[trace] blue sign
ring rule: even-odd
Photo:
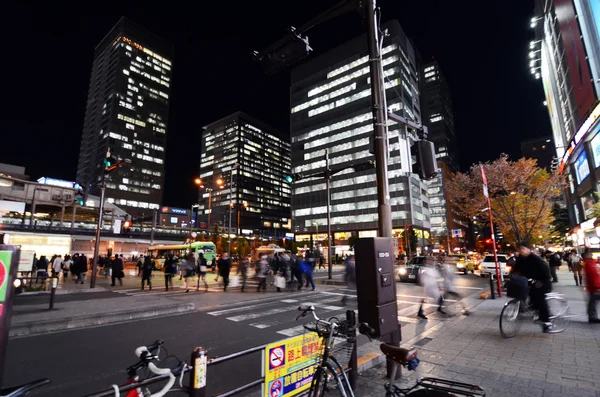
[[[580,155],[575,162],[575,169],[578,183],[581,183],[590,173],[590,169],[588,160],[585,150]]]

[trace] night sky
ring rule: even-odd
[[[335,2],[331,0],[240,2],[210,1],[192,2],[141,2],[52,2],[45,5],[5,5],[3,52],[3,110],[0,115],[4,151],[0,162],[25,166],[32,179],[45,175],[74,181],[94,48],[121,16],[126,16],[174,45],[173,74],[167,146],[165,204],[187,208],[195,198],[193,179],[199,168],[201,127],[240,109],[284,131],[289,131],[289,69],[267,78],[250,56],[252,50],[259,50],[282,36],[290,25],[299,26]],[[520,140],[551,135],[541,81],[531,78],[528,65],[529,42],[534,37],[528,23],[533,15],[533,0],[382,0],[383,20],[398,19],[425,59],[436,57],[452,91],[461,167],[466,170],[473,162],[492,160],[503,152],[515,158],[520,156]],[[350,13],[311,30],[308,35],[316,56],[364,32],[365,28],[358,13]]]

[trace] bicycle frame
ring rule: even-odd
[[[318,367],[314,374],[309,393],[309,397],[320,397],[318,388],[319,384],[319,377],[324,376],[324,383],[323,387],[326,388],[329,377],[327,371],[333,376],[338,387],[342,397],[355,397],[355,396],[345,371],[343,367],[331,352],[334,341],[334,332],[338,325],[332,321],[325,321],[320,319],[312,309],[311,312],[317,323],[321,322],[325,324],[329,327],[329,335],[326,336],[326,341],[322,357]],[[329,361],[333,362],[333,366]]]

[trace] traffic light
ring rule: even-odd
[[[292,183],[299,180],[303,179],[303,175],[298,173],[294,173],[296,174],[287,175],[284,177],[285,181],[291,184]]]
[[[502,240],[504,238],[503,233],[502,233],[497,225],[494,225],[494,230],[495,240],[498,241]]]
[[[486,244],[490,244],[492,243],[492,239],[491,238],[487,238],[485,241]]]
[[[123,229],[127,230],[131,227],[132,223],[130,220],[125,220],[123,223]]]
[[[412,172],[418,174],[422,180],[428,180],[432,179],[437,175],[438,171],[434,142],[423,140],[415,141],[411,147],[411,155],[413,159],[413,165]]]
[[[78,189],[75,194],[74,203],[80,205],[80,206],[84,206],[85,202],[85,195],[83,191],[79,189]]]

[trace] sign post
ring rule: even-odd
[[[20,249],[16,246],[0,245],[0,388],[2,384],[8,340],[14,294],[13,282],[16,279],[20,254]]]
[[[267,345],[263,354],[263,371],[264,381],[261,396],[266,397],[289,397],[298,395],[309,389],[312,382],[312,378],[321,357],[323,340],[315,333],[311,333],[290,338]]]
[[[485,172],[483,166],[481,166],[481,171],[483,183],[483,193],[487,200],[487,206],[489,217],[490,226],[492,243],[493,243],[493,252],[495,264],[496,279],[497,283],[498,292],[498,296],[502,298],[502,288],[501,281],[499,264],[497,254],[497,250],[494,230],[492,210],[491,207],[491,201],[489,195],[487,180]]]

